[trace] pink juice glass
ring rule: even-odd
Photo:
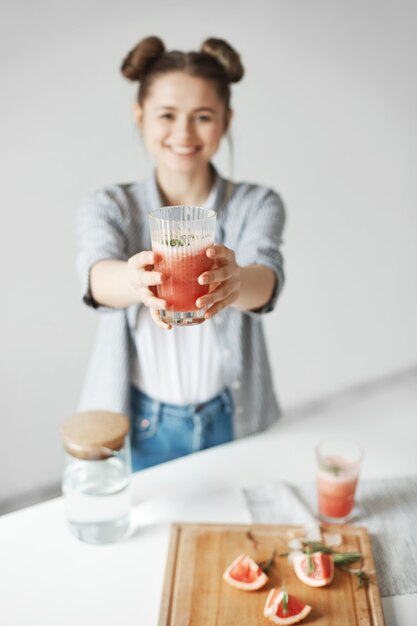
[[[216,220],[216,215],[215,211],[195,206],[168,206],[152,210],[149,214],[152,248],[157,255],[155,270],[161,272],[164,276],[164,282],[156,288],[158,297],[167,301],[167,308],[160,311],[161,319],[170,324],[185,326],[194,325],[203,322],[206,309],[199,309],[196,305],[196,300],[209,292],[209,286],[198,284],[198,277],[213,266],[213,261],[208,258],[206,254],[208,247],[214,243]]]
[[[343,439],[335,438],[321,441],[316,448],[317,472],[318,506],[320,518],[325,522],[336,523],[346,523],[350,518],[354,503],[354,498],[359,475],[360,464],[363,457],[363,451],[356,443]]]

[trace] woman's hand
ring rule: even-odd
[[[157,297],[155,287],[163,283],[164,277],[160,272],[154,270],[154,263],[158,260],[156,253],[149,251],[143,251],[129,258],[127,265],[128,282],[138,295],[139,299],[145,306],[149,308],[151,316],[154,322],[161,328],[170,330],[172,326],[164,322],[160,319],[159,310],[167,307],[166,301]]]
[[[207,256],[214,261],[212,269],[200,275],[198,279],[199,284],[204,285],[209,285],[210,288],[209,293],[199,298],[196,302],[197,308],[209,308],[205,314],[205,319],[209,319],[223,309],[229,306],[239,298],[241,286],[241,269],[236,262],[235,253],[230,249],[223,245],[212,245],[206,252]]]

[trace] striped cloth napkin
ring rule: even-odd
[[[350,524],[366,527],[370,535],[381,597],[417,593],[417,476],[411,476],[378,480],[363,480],[358,483],[357,501]],[[244,495],[254,523],[311,524],[317,521],[315,514],[317,506],[316,488],[314,483],[299,486],[295,486],[285,482],[272,482],[244,489]]]

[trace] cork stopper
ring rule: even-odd
[[[61,428],[61,432],[65,450],[71,455],[79,459],[92,460],[106,459],[113,456],[114,451],[120,450],[123,445],[125,437],[129,431],[130,427],[129,419],[125,415],[107,411],[86,411],[74,414],[65,420]]]

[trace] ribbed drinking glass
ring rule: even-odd
[[[196,300],[209,292],[209,286],[198,284],[198,277],[213,266],[213,261],[207,257],[206,252],[209,247],[214,241],[216,221],[216,211],[195,206],[168,206],[153,210],[149,214],[152,248],[157,255],[155,270],[161,272],[164,276],[163,284],[157,286],[157,296],[167,302],[167,308],[160,311],[161,319],[170,324],[186,326],[198,324],[204,321],[205,309],[197,308]]]

